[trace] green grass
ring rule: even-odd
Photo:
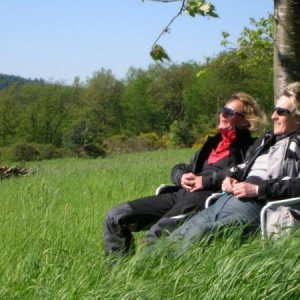
[[[193,245],[188,251],[178,254],[177,245],[160,242],[157,248],[147,254],[141,246],[133,257],[120,259],[114,268],[103,254],[102,241],[102,224],[106,213],[112,206],[125,201],[152,194],[159,183],[170,183],[170,169],[176,162],[187,161],[194,150],[174,150],[168,151],[122,155],[103,159],[89,160],[72,159],[47,161],[28,164],[37,168],[36,174],[26,178],[12,178],[1,181],[0,241],[0,299],[242,299],[300,299],[300,281],[299,238],[297,234],[281,241],[275,245],[268,244],[263,247],[259,236],[246,241],[240,239],[239,231]]]

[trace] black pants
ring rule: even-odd
[[[202,210],[205,204],[205,200],[214,192],[210,191],[199,191],[191,193],[182,188],[176,192],[147,197],[121,204],[113,208],[108,213],[104,225],[104,244],[106,252],[121,252],[126,253],[132,248],[134,239],[132,233],[149,229],[145,237],[144,242],[149,243],[155,240],[165,232],[172,232],[186,219],[186,215]]]

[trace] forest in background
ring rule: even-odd
[[[189,147],[211,132],[215,127],[220,106],[234,92],[244,91],[254,96],[267,113],[273,108],[273,43],[269,19],[262,19],[258,21],[252,20],[253,29],[245,28],[238,41],[239,48],[229,48],[228,36],[224,35],[224,51],[213,57],[206,58],[204,63],[190,62],[179,64],[174,63],[150,65],[147,69],[130,68],[125,78],[119,81],[110,70],[104,69],[97,71],[83,83],[79,77],[75,78],[72,85],[56,82],[47,82],[42,79],[26,80],[19,77],[1,75],[0,80],[0,160],[24,160],[45,159],[69,156],[102,156],[108,153],[132,152],[177,147]]]

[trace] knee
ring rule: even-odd
[[[164,234],[168,234],[174,230],[178,225],[178,221],[176,219],[164,217],[165,218],[162,218],[149,229],[149,234],[155,236],[156,238],[159,237]]]
[[[108,212],[106,216],[105,221],[106,224],[110,224],[119,225],[121,219],[123,219],[130,215],[131,210],[128,204],[126,203],[124,203],[114,207]]]
[[[113,209],[110,209],[106,215],[105,219],[105,223],[108,224],[112,224],[114,220],[115,211],[114,213],[115,208],[111,208]]]

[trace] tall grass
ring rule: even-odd
[[[241,299],[298,299],[300,295],[300,285],[299,238],[297,234],[281,241],[275,245],[267,244],[263,246],[258,236],[248,240],[241,239],[239,231],[199,242],[182,254],[177,251],[179,245],[167,244],[162,240],[152,252],[140,247],[135,256],[120,258],[114,268],[103,254],[102,241],[102,225],[106,212],[115,204],[154,193],[155,188],[161,183],[170,183],[170,169],[175,163],[188,160],[194,150],[174,150],[169,151],[123,155],[95,160],[82,160],[76,159],[47,161],[29,165],[37,168],[36,174],[27,178],[13,178],[1,181],[0,209],[0,299]]]

